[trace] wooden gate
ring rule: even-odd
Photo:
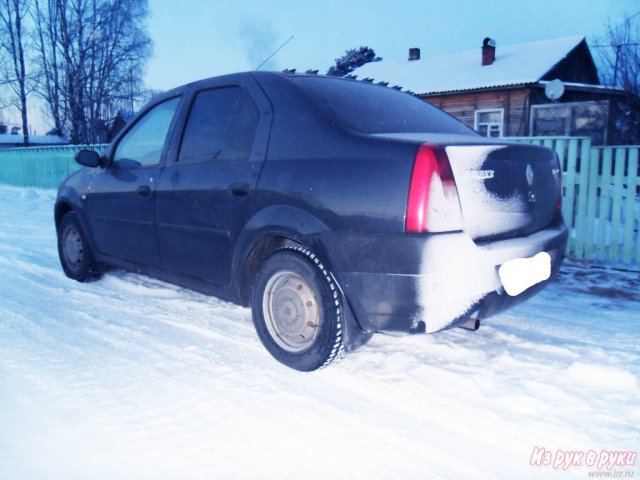
[[[519,137],[512,140],[546,146],[555,150],[561,162],[563,174],[563,215],[570,232],[567,254],[572,258],[611,263],[640,264],[640,172],[638,162],[640,146],[592,147],[589,137]]]

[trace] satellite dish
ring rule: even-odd
[[[557,100],[562,97],[565,91],[565,87],[562,81],[558,79],[555,79],[546,84],[545,89],[545,94],[549,99],[553,101]]]

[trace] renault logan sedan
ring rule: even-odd
[[[61,183],[54,211],[61,264],[66,275],[81,282],[96,278],[107,266],[134,270],[250,307],[259,339],[277,361],[306,372],[328,365],[364,343],[375,331],[432,332],[458,326],[477,328],[479,321],[523,300],[543,288],[560,265],[568,236],[560,213],[560,169],[556,155],[549,149],[486,139],[438,109],[410,95],[384,86],[338,78],[283,73],[251,72],[208,79],[176,88],[153,100],[114,140],[104,155],[82,150],[75,159],[85,167]]]

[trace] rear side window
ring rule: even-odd
[[[362,82],[322,77],[300,77],[291,78],[310,98],[333,117],[340,118],[350,127],[361,132],[370,134],[385,133],[431,133],[454,134],[476,134],[474,131],[456,119],[430,104],[411,95],[386,87]]]
[[[179,163],[197,163],[213,161],[224,161],[247,160],[251,153],[259,116],[258,111],[250,96],[242,87],[235,86],[200,91],[195,98],[186,125],[178,159]]]

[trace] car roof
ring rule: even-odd
[[[337,77],[324,75],[295,73],[288,71],[283,72],[269,71],[245,71],[217,76],[209,77],[184,84],[173,88],[158,95],[155,100],[163,100],[185,92],[193,88],[197,89],[205,87],[212,83],[219,83],[226,80],[229,83],[242,83],[242,81],[251,76],[257,79],[271,77],[279,77],[283,79],[305,77],[322,78],[331,81],[342,81],[360,83],[355,80],[341,77]]]

